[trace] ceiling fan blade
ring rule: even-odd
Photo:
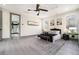
[[[37,12],[39,10],[33,10]]]
[[[38,10],[40,5],[38,4],[36,4],[36,10]]]
[[[44,9],[39,9],[39,10],[48,12],[48,10]]]
[[[34,10],[28,9],[28,11],[36,11],[38,10]]]

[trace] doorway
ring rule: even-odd
[[[17,14],[11,13],[10,14],[10,37],[13,39],[21,37],[20,36],[20,20],[21,16]]]
[[[0,9],[0,40],[2,40],[2,11]]]

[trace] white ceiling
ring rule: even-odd
[[[8,4],[4,5],[0,5],[1,7],[11,9],[15,9],[25,11],[27,11],[27,9],[36,9],[36,4]],[[56,7],[58,5],[50,4],[44,4],[40,5],[40,8],[49,9],[50,10]]]
[[[63,4],[42,4],[41,3],[40,8],[47,9],[49,11],[47,12],[42,11],[41,10],[40,15],[44,16],[46,15],[49,16],[47,15],[57,14],[57,13],[69,11],[74,9],[79,8],[79,5],[75,4],[69,4],[71,5]],[[36,4],[8,4],[4,5],[0,4],[0,7],[4,8],[11,11],[14,11],[19,12],[17,11],[27,13],[33,15],[37,12],[32,11],[30,12],[26,10],[29,9],[35,10],[36,6]]]

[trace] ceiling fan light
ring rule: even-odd
[[[31,11],[29,8],[28,11]]]
[[[39,16],[39,12],[37,12],[37,16]]]

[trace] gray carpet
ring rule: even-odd
[[[66,41],[61,39],[56,41],[57,42],[52,43],[41,39],[36,36],[30,36],[32,37],[28,37],[17,39],[11,39],[0,41],[0,54],[3,55],[53,55],[58,54],[56,53],[61,54],[59,53],[58,52],[60,51],[64,45],[66,45]],[[67,45],[69,43],[68,41]],[[72,45],[72,44],[71,43],[71,45]],[[66,46],[66,47],[67,47],[68,46]]]
[[[59,40],[54,43],[49,42],[38,38],[39,37],[34,36],[32,37],[30,37],[18,39],[13,39],[9,40],[11,39],[7,40],[4,40],[0,42],[0,54],[3,55],[43,55],[54,54],[64,45],[65,41],[63,40]]]

